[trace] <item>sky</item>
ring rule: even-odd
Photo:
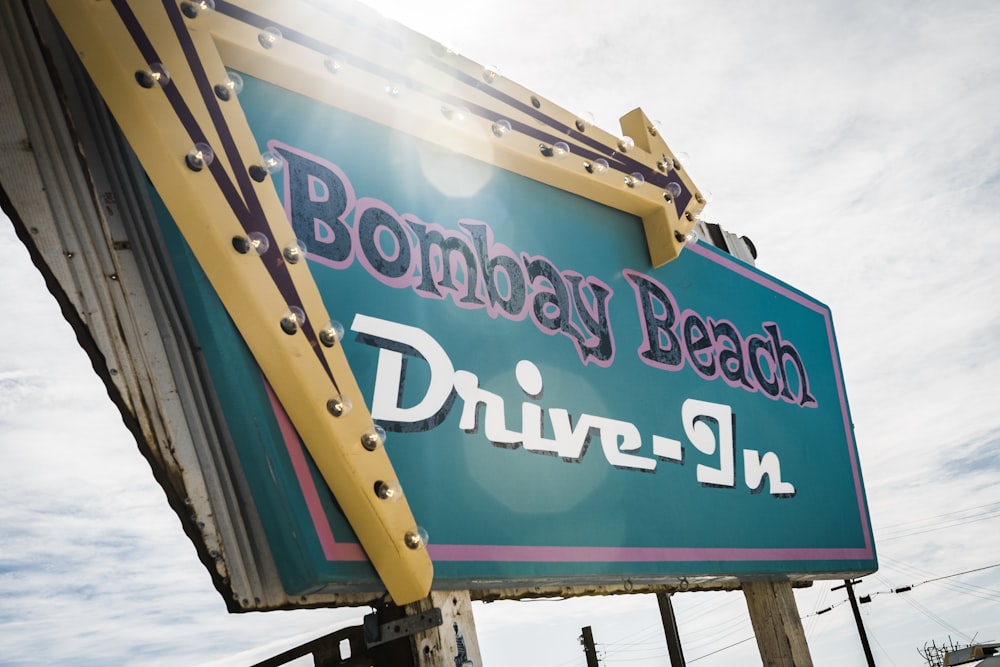
[[[668,0],[640,5],[579,0],[480,2],[369,0],[382,12],[574,111],[590,111],[598,125],[616,134],[618,117],[641,105],[675,152],[683,152],[694,182],[712,195],[702,218],[751,238],[759,251],[758,267],[829,305],[833,313],[881,568],[856,587],[859,595],[873,595],[861,613],[878,665],[922,665],[918,650],[930,642],[1000,641],[1000,336],[1000,261],[1000,6],[988,0],[941,2],[892,0],[728,3],[711,0]],[[366,608],[229,615],[111,402],[5,217],[0,220],[0,494],[0,665],[245,665],[360,619]],[[479,640],[486,665],[583,665],[579,628],[591,625],[604,665],[664,665],[666,650],[654,597],[647,596],[475,604]],[[698,666],[760,664],[743,596],[733,593],[683,593],[673,597],[685,656]],[[821,582],[795,593],[815,666],[864,664],[856,628],[840,582]]]

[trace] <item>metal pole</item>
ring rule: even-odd
[[[853,588],[855,584],[862,580],[845,580],[844,585],[832,588],[831,590],[837,590],[841,588],[846,588],[855,619],[858,631],[866,658],[868,667],[876,667],[865,629],[864,628],[859,608]]]
[[[685,667],[685,662],[671,599],[671,593],[664,592],[660,592],[656,594],[667,644],[669,659],[672,667]]]

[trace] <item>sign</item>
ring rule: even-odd
[[[247,488],[290,605],[326,595],[378,595],[384,586],[399,604],[425,596],[432,571],[436,589],[471,589],[477,596],[512,587],[733,582],[761,578],[841,578],[876,568],[874,547],[829,308],[789,286],[689,237],[704,200],[652,125],[638,109],[622,119],[625,138],[609,135],[495,74],[405,30],[340,3],[325,11],[301,5],[245,2],[171,4],[53,0],[52,6],[148,173],[155,217],[235,452],[234,466]]]
[[[283,160],[274,182],[330,312],[345,323],[344,348],[376,419],[389,433],[386,446],[417,519],[429,532],[437,586],[476,589],[486,581],[518,586],[573,582],[653,581],[665,577],[747,577],[778,573],[806,578],[874,568],[870,530],[830,315],[822,303],[708,246],[697,243],[660,270],[650,269],[639,219],[388,130],[379,124],[316,103],[245,75],[241,101],[261,146]],[[288,474],[275,485],[272,470],[260,462],[254,489],[259,507],[289,507],[266,518],[273,543],[308,544],[311,556],[286,560],[290,587],[355,586],[371,575],[350,530],[310,468],[304,451],[207,285],[176,242],[174,252],[192,274],[186,297],[198,306],[200,331],[211,332],[214,374],[236,441],[247,456],[282,462]],[[247,422],[248,393],[260,418]]]

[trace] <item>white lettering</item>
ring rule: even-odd
[[[481,387],[478,375],[466,370],[455,370],[446,350],[431,336],[419,328],[358,314],[351,326],[360,341],[379,349],[372,402],[372,417],[390,429],[398,431],[427,431],[444,422],[457,396],[464,401],[458,425],[465,433],[481,433],[494,446],[559,457],[572,464],[581,462],[594,435],[599,439],[602,453],[609,464],[619,469],[655,472],[659,458],[684,465],[684,448],[681,441],[654,434],[650,438],[652,457],[642,456],[643,436],[633,423],[605,416],[582,413],[575,422],[568,408],[541,406],[545,382],[539,367],[529,360],[518,361],[514,373],[517,384],[528,400],[522,401],[520,431],[507,424],[505,397]],[[735,484],[735,420],[731,406],[689,398],[681,405],[681,419],[686,436],[700,454],[717,459],[717,465],[696,464],[696,480],[706,486],[734,488]],[[779,497],[794,497],[795,486],[781,479],[780,462],[775,452],[743,451],[744,481],[753,494],[762,492],[767,475],[770,494]],[[431,379],[415,393],[421,396],[413,405],[403,406],[404,389],[408,387],[406,368],[413,358],[427,363]]]

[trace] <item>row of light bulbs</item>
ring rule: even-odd
[[[270,240],[267,234],[257,231],[233,238],[232,244],[237,253],[261,257],[270,250]],[[146,70],[137,71],[134,78],[143,88],[166,87],[171,81],[169,70],[161,63],[150,63]],[[214,162],[215,154],[210,145],[198,142],[185,155],[185,163],[191,171],[199,172],[207,168]],[[251,177],[259,182],[283,169],[284,161],[275,153],[267,151],[260,155],[260,163],[247,169]],[[214,86],[214,92],[221,101],[228,101],[243,90],[243,81],[239,74],[229,71],[225,80]],[[304,311],[299,306],[290,306],[278,324],[286,334],[295,335],[307,321]],[[324,346],[331,348],[336,346],[344,337],[344,326],[336,321],[332,321],[317,332],[317,337]],[[398,501],[403,495],[399,483],[377,480],[373,486],[373,494],[383,502]],[[387,432],[380,426],[374,423],[372,428],[361,436],[360,443],[366,451],[374,451],[385,444]],[[215,10],[214,0],[183,1],[180,6],[183,14],[190,19],[197,18],[201,13]],[[419,526],[404,533],[403,541],[407,548],[415,550],[427,545],[427,531]],[[282,257],[288,264],[297,264],[305,257],[306,247],[300,239],[282,249]],[[327,410],[334,417],[340,417],[348,413],[353,405],[350,397],[338,395],[327,402]],[[262,30],[257,39],[263,48],[270,49],[282,39],[281,31],[273,26]],[[331,57],[327,59],[326,67],[332,71],[338,71],[343,63]]]

